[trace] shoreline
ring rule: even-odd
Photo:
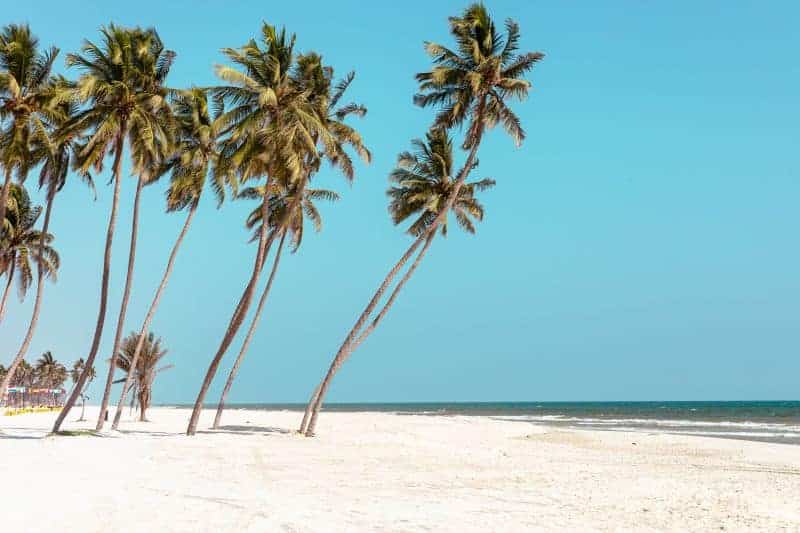
[[[0,418],[0,501],[4,501],[3,525],[28,530],[65,529],[89,531],[134,530],[212,531],[221,529],[306,531],[351,530],[452,531],[581,530],[754,530],[795,530],[800,528],[800,452],[792,445],[679,435],[567,429],[469,416],[399,416],[395,414],[326,412],[320,419],[318,437],[308,439],[293,433],[302,415],[297,412],[228,409],[221,430],[208,430],[215,412],[204,410],[196,437],[183,436],[189,413],[188,409],[153,407],[148,424],[131,421],[126,410],[120,432],[65,437],[46,436],[55,415],[48,413]],[[65,430],[93,429],[97,408],[87,406],[87,423],[74,423],[80,413],[71,412]],[[7,480],[42,479],[52,486],[52,496],[43,497],[39,486]]]

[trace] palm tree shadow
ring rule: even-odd
[[[217,429],[201,430],[196,433],[213,434],[218,434],[223,433],[241,435],[266,434],[289,434],[293,432],[285,428],[281,428],[272,426],[235,425],[225,425]]]

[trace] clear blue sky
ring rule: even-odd
[[[383,325],[342,369],[329,399],[337,401],[797,399],[800,373],[800,110],[799,9],[797,2],[524,2],[508,0],[488,3],[498,23],[510,15],[521,24],[523,48],[548,54],[534,76],[530,100],[516,107],[529,136],[520,150],[500,131],[492,132],[482,147],[480,174],[497,179],[497,188],[485,194],[486,217],[475,238],[454,232],[435,246]],[[384,192],[396,154],[425,132],[433,114],[412,106],[413,74],[428,67],[422,41],[449,42],[446,17],[462,10],[466,2],[208,2],[204,1],[70,2],[40,0],[4,4],[1,22],[29,22],[42,41],[72,52],[103,23],[154,25],[178,57],[169,80],[172,86],[213,84],[212,66],[223,59],[218,49],[244,44],[266,20],[297,33],[299,50],[318,50],[339,72],[358,71],[351,95],[370,109],[359,126],[375,157],[370,167],[360,166],[352,189],[333,173],[321,174],[317,182],[341,191],[342,202],[324,209],[325,227],[321,235],[309,235],[298,253],[285,259],[255,341],[231,397],[235,401],[304,401],[371,293],[409,241],[387,216]],[[219,211],[206,200],[186,242],[153,328],[171,349],[169,360],[177,366],[157,380],[156,402],[192,402],[251,266],[253,249],[242,226],[249,204],[227,204]],[[49,349],[68,362],[87,354],[97,310],[103,238],[111,190],[99,175],[97,201],[75,180],[58,198],[52,225],[63,261],[59,284],[49,288],[31,357]],[[163,214],[163,183],[145,190],[136,276],[127,330],[138,329],[183,216]],[[124,278],[134,181],[128,177],[114,252],[112,291],[98,374],[105,374]],[[0,331],[5,360],[17,348],[29,316],[32,295],[22,308],[15,300]],[[215,400],[236,350],[227,359],[208,400]]]

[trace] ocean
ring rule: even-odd
[[[323,409],[330,411],[379,411],[410,415],[449,416],[487,416],[509,421],[575,428],[653,433],[668,433],[775,442],[800,445],[800,401],[741,401],[683,402],[679,401],[649,402],[491,402],[427,403],[328,403]],[[228,409],[291,410],[303,411],[305,404],[231,404]]]

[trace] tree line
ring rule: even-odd
[[[7,25],[0,33],[0,163],[4,178],[0,203],[0,275],[7,276],[0,317],[14,279],[21,293],[36,284],[34,306],[26,334],[2,381],[4,391],[22,364],[37,326],[46,279],[55,279],[60,264],[49,222],[58,193],[75,178],[94,188],[94,176],[109,175],[112,196],[102,261],[99,306],[93,335],[82,370],[52,430],[56,433],[86,387],[106,328],[112,246],[117,223],[123,158],[128,161],[136,180],[126,272],[96,429],[104,428],[115,373],[122,355],[128,368],[135,368],[152,339],[150,327],[206,187],[219,208],[226,199],[254,201],[255,206],[244,222],[254,244],[251,269],[203,380],[186,431],[193,436],[211,383],[255,303],[254,311],[219,400],[213,427],[219,427],[225,402],[256,330],[285,249],[292,253],[299,249],[307,222],[317,231],[322,228],[318,202],[338,200],[337,194],[312,183],[324,164],[336,169],[348,183],[355,179],[354,157],[370,163],[371,153],[351,121],[368,113],[365,105],[345,100],[355,72],[339,78],[318,52],[297,52],[295,35],[264,22],[259,35],[239,47],[221,49],[227,63],[214,66],[219,85],[183,88],[169,86],[168,75],[177,55],[165,46],[155,28],[123,27],[113,24],[101,28],[98,40],[85,40],[78,52],[66,54],[66,66],[79,75],[74,79],[52,73],[59,49],[42,47],[27,25]],[[424,46],[432,62],[430,70],[415,75],[419,87],[412,102],[435,111],[429,130],[398,156],[397,167],[389,173],[388,210],[394,224],[407,223],[412,242],[390,270],[343,341],[319,385],[312,391],[299,431],[312,437],[318,416],[334,376],[354,350],[378,327],[438,235],[447,235],[449,214],[464,231],[474,233],[485,212],[478,195],[495,184],[491,178],[468,180],[478,166],[478,153],[486,133],[499,124],[519,147],[526,136],[519,119],[508,103],[525,99],[532,85],[525,77],[543,57],[542,52],[519,52],[520,30],[510,18],[499,31],[484,4],[474,4],[448,20],[454,48],[427,41]],[[135,265],[142,188],[167,178],[166,212],[182,212],[185,220],[165,263],[163,275],[143,321],[127,339],[123,339]],[[41,208],[26,205],[24,183],[34,170],[46,197],[41,229],[35,228]],[[135,372],[126,372],[111,428],[117,429],[129,389],[148,380]],[[464,163],[456,164],[458,150],[465,152]]]

